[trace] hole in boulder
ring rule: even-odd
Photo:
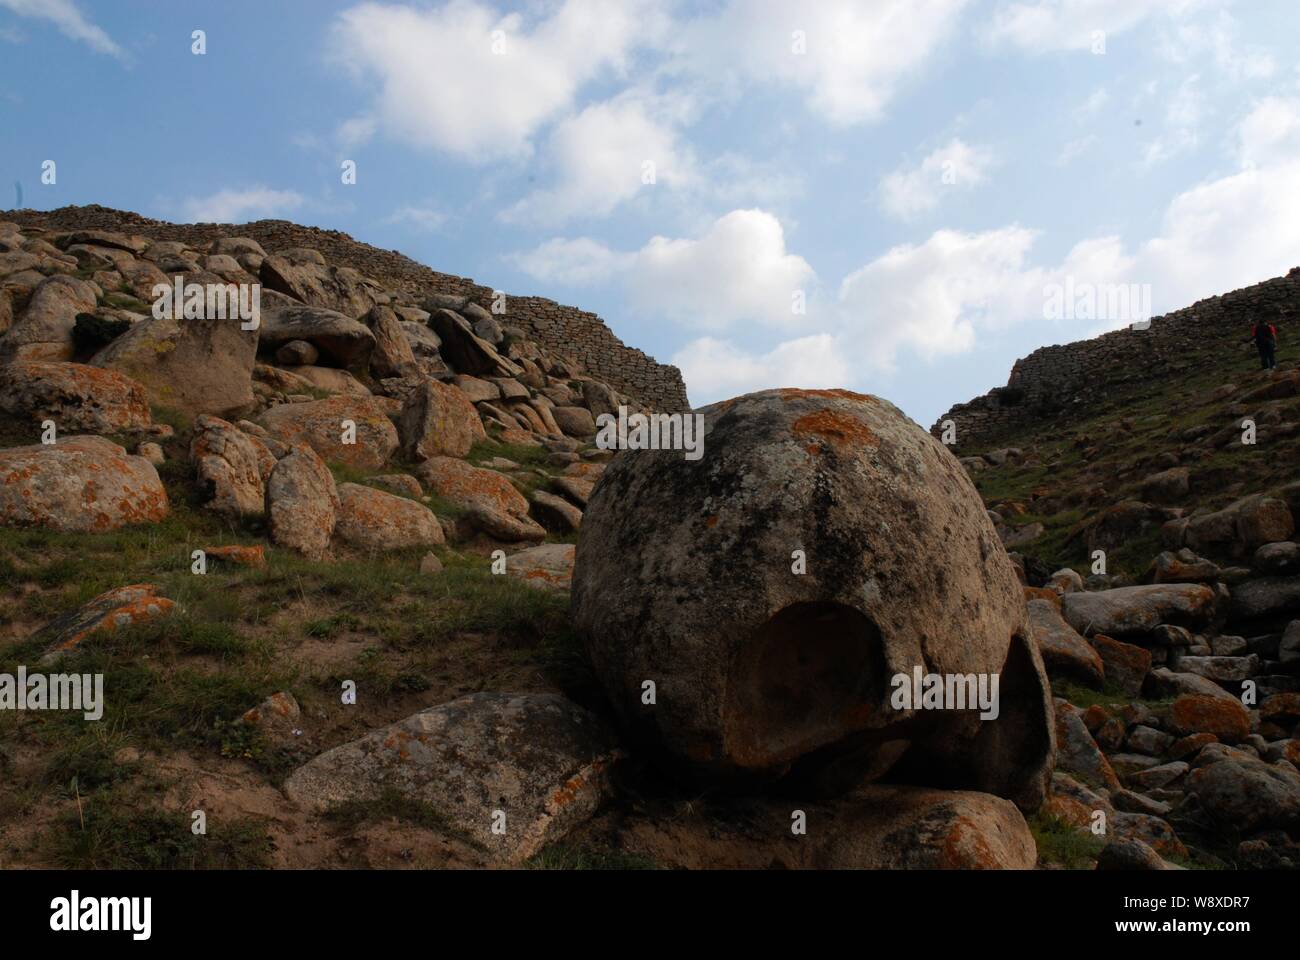
[[[884,661],[879,629],[862,612],[842,604],[821,601],[797,603],[782,609],[757,630],[732,672],[724,721],[728,752],[743,766],[758,769],[784,763],[863,728],[880,703],[884,687]]]

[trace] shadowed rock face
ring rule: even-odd
[[[612,702],[630,727],[697,775],[781,774],[799,757],[829,746],[852,746],[880,774],[900,755],[909,781],[993,791],[1031,809],[1042,799],[1053,748],[1047,682],[1029,631],[1020,586],[977,493],[954,456],[888,402],[843,391],[776,390],[756,393],[705,408],[704,456],[692,463],[679,451],[625,451],[611,463],[590,499],[580,534],[573,583],[573,615]],[[981,722],[976,711],[894,709],[891,678],[919,667],[927,674],[999,674],[1000,716]],[[642,704],[644,681],[655,681],[656,704]],[[792,573],[794,550],[806,556],[806,573]]]

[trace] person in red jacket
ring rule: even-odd
[[[1258,350],[1262,369],[1272,369],[1276,366],[1275,359],[1277,340],[1277,328],[1272,324],[1262,320],[1257,322],[1252,330],[1251,337],[1247,342],[1253,342]]]

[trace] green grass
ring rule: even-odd
[[[224,821],[208,816],[205,835],[194,835],[190,812],[176,812],[126,798],[119,793],[105,791],[82,799],[80,812],[75,807],[62,813],[44,840],[52,856],[61,867],[76,869],[243,869],[268,867],[274,847],[264,824],[250,819]]]
[[[613,850],[600,850],[588,847],[575,847],[563,844],[552,844],[541,851],[527,861],[524,866],[528,869],[573,871],[580,870],[656,870],[661,868],[651,859],[639,854]]]
[[[1091,869],[1097,857],[1108,841],[1085,830],[1074,827],[1054,817],[1040,812],[1029,819],[1028,824],[1033,835],[1038,849],[1038,860],[1040,865],[1053,864],[1074,870]]]

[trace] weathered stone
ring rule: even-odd
[[[1105,681],[1103,662],[1097,651],[1091,646],[1063,619],[1055,606],[1046,600],[1036,599],[1028,601],[1027,608],[1035,640],[1049,676],[1073,679],[1095,689],[1102,689]]]
[[[437,456],[466,457],[474,443],[487,440],[487,436],[477,411],[467,396],[461,390],[426,378],[408,395],[397,421],[403,451],[409,459],[419,461]]]
[[[418,478],[430,491],[465,509],[474,525],[488,535],[507,542],[545,539],[545,530],[528,516],[528,502],[505,477],[494,471],[478,468],[457,459],[446,457],[433,457],[420,464],[415,471]]]
[[[1248,620],[1258,618],[1275,617],[1300,613],[1300,576],[1270,577],[1251,580],[1238,585],[1232,589],[1231,616],[1237,620]]]
[[[1220,683],[1238,682],[1255,676],[1259,671],[1260,664],[1258,656],[1252,655],[1246,656],[1181,656],[1177,664],[1181,671],[1195,674]]]
[[[1176,583],[1211,583],[1218,579],[1220,568],[1211,561],[1197,557],[1189,550],[1184,549],[1177,552],[1165,551],[1159,554],[1153,561],[1147,576],[1156,584]]]
[[[1229,757],[1198,768],[1189,775],[1187,792],[1196,798],[1200,807],[1223,830],[1243,834],[1271,828],[1292,831],[1300,829],[1300,774],[1286,763],[1268,764],[1253,758]]]
[[[890,767],[889,727],[917,716],[915,707],[894,707],[890,677],[920,673],[1001,675],[1000,715],[983,721],[969,708],[930,717],[902,759],[911,783],[941,777],[946,786],[990,791],[1032,809],[1042,801],[1051,765],[1052,731],[1046,680],[1029,629],[1020,586],[968,477],[950,453],[884,400],[842,391],[774,390],[703,408],[707,457],[696,464],[677,451],[626,451],[612,461],[589,502],[579,538],[573,589],[573,617],[614,706],[629,726],[701,776],[725,776],[747,770],[777,775],[793,760],[820,747],[853,739],[860,760],[882,773]],[[654,677],[661,695],[653,715],[641,708],[642,683]],[[789,559],[795,547],[806,553],[807,573],[791,577]],[[755,556],[784,557],[781,563],[754,563]],[[635,576],[624,567],[635,556]],[[719,578],[719,569],[742,572]]]
[[[63,531],[101,533],[129,525],[158,522],[169,514],[167,494],[153,465],[142,457],[128,455],[124,448],[98,436],[71,436],[58,439],[57,444],[41,444],[0,450],[0,526],[34,526]]]
[[[549,531],[561,535],[573,532],[580,528],[582,519],[582,511],[562,498],[538,489],[532,495],[531,513],[537,521]]]
[[[1128,749],[1144,755],[1155,757],[1161,756],[1171,747],[1175,740],[1173,736],[1151,727],[1139,725],[1130,730],[1127,737]]]
[[[314,345],[304,340],[292,340],[278,347],[275,353],[276,362],[286,366],[293,366],[314,365],[319,358],[319,352]]]
[[[312,365],[293,367],[293,374],[303,379],[314,389],[332,394],[344,394],[354,396],[370,396],[372,391],[346,370]]]
[[[1146,677],[1152,667],[1152,654],[1144,648],[1122,642],[1099,633],[1090,639],[1102,661],[1107,681],[1126,695],[1135,697],[1140,694]]]
[[[1184,736],[1199,733],[1212,733],[1221,742],[1230,744],[1242,741],[1250,734],[1250,719],[1246,708],[1234,698],[1227,699],[1200,694],[1184,694],[1176,699],[1171,709],[1169,721],[1170,730]]]
[[[381,398],[346,395],[338,395],[324,399],[305,403],[282,404],[268,410],[256,421],[275,437],[288,444],[308,443],[323,459],[365,469],[378,469],[383,467],[399,446],[398,433],[388,417],[388,408]],[[343,442],[352,434],[348,423],[355,426],[355,443]]]
[[[452,380],[452,384],[467,396],[470,401],[475,403],[496,400],[500,398],[501,394],[500,388],[496,383],[475,377],[458,374]]]
[[[1057,700],[1055,712],[1055,729],[1057,750],[1056,763],[1057,768],[1077,776],[1089,783],[1111,790],[1116,789],[1121,785],[1107,758],[1102,752],[1086,727],[1077,708],[1065,701]]]
[[[1212,681],[1195,674],[1175,672],[1163,667],[1157,667],[1150,672],[1145,686],[1152,696],[1159,698],[1174,697],[1186,694],[1204,695],[1238,702],[1236,697]]]
[[[572,544],[544,544],[520,551],[507,557],[506,564],[507,573],[533,587],[552,590],[568,590],[571,584],[575,549]]]
[[[226,418],[235,418],[253,408],[252,374],[258,343],[258,330],[243,330],[239,319],[179,319],[151,317],[136,324],[97,353],[91,361],[94,366],[118,371],[142,384],[151,403],[195,416],[204,413]]]
[[[368,477],[364,482],[369,485],[377,487],[390,493],[417,499],[422,495],[423,490],[418,480],[408,474],[388,474]]]
[[[108,635],[127,627],[163,618],[171,613],[176,605],[171,600],[157,595],[157,587],[152,584],[137,584],[116,588],[99,595],[75,610],[59,617],[39,630],[28,639],[45,647],[41,662],[51,662],[63,654],[78,647],[89,638]]]
[[[457,372],[477,376],[492,373],[500,368],[514,367],[511,362],[500,356],[491,343],[477,336],[463,317],[446,309],[433,310],[428,324],[437,334],[441,341],[440,354]]]
[[[370,369],[375,376],[384,378],[408,376],[415,372],[415,357],[410,344],[395,313],[387,306],[377,305],[370,310],[363,319],[375,337],[375,346],[370,358]]]
[[[1066,621],[1084,636],[1091,636],[1100,633],[1114,637],[1151,632],[1162,623],[1196,628],[1208,623],[1215,613],[1216,595],[1211,588],[1197,584],[1159,584],[1116,588],[1104,591],[1069,594],[1062,598],[1062,610]]]
[[[1167,864],[1151,846],[1138,839],[1114,839],[1109,842],[1098,855],[1096,869],[1110,871],[1158,871],[1167,869]]]
[[[296,304],[263,306],[261,321],[261,343],[264,348],[273,349],[292,341],[301,340],[309,342],[334,364],[346,368],[363,366],[368,361],[375,344],[375,336],[365,325],[335,310]]]
[[[35,289],[26,307],[0,339],[0,362],[18,359],[42,361],[69,361],[74,356],[75,344],[73,333],[77,315],[95,311],[97,299],[94,288],[87,282],[71,277],[59,275],[42,280]]]
[[[502,863],[519,863],[560,838],[593,814],[606,793],[609,768],[618,756],[613,740],[594,716],[555,694],[479,693],[423,710],[400,722],[318,756],[287,779],[285,789],[290,798],[304,807],[322,811],[343,802],[372,800],[389,788],[435,809]],[[493,832],[494,810],[504,812],[506,830]]]
[[[259,519],[265,516],[265,485],[277,460],[260,439],[245,433],[222,419],[204,415],[196,420],[190,454],[195,466],[199,486],[205,497],[206,507],[229,519]]]
[[[349,545],[362,550],[385,551],[421,546],[435,546],[444,543],[443,531],[436,516],[421,503],[367,486],[345,483],[337,487],[340,504],[335,535]]]
[[[331,475],[325,464],[309,445],[300,444],[291,453],[276,463],[266,483],[266,512],[269,519],[272,540],[276,543],[293,549],[313,560],[327,559],[329,546],[341,504]]]
[[[0,368],[0,412],[31,421],[34,427],[46,419],[53,420],[59,431],[106,433],[144,429],[152,422],[144,387],[122,374],[79,364],[30,361],[14,361]]]

